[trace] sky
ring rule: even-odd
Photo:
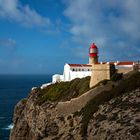
[[[88,48],[93,41],[99,49],[99,61],[136,61],[140,60],[140,20],[139,16],[140,12],[140,0],[0,0],[0,74],[44,74],[63,73],[63,67],[65,63],[80,63],[84,64],[88,63]]]

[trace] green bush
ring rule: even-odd
[[[101,84],[106,85],[109,80],[105,79],[106,80],[102,80],[101,82],[98,83]]]
[[[45,88],[41,90],[40,91],[40,95],[37,101],[37,103],[41,104],[44,103],[44,102],[49,100],[50,101],[61,101],[59,100],[64,101],[72,99],[70,98],[74,98],[78,96],[79,96],[84,93],[90,89],[89,86],[90,77],[88,76],[89,77],[81,78],[83,79],[77,78],[69,82],[63,82],[57,83],[50,85]]]
[[[111,77],[111,81],[117,81],[122,79],[123,75],[122,73],[114,73]]]

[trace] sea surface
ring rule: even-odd
[[[29,93],[32,87],[36,87],[40,86],[45,83],[51,82],[51,75],[0,75],[0,140],[9,140],[10,129],[12,128],[12,120],[14,108],[17,103],[22,99],[28,96]]]

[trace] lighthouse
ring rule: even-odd
[[[96,43],[92,43],[90,46],[89,51],[89,64],[94,64],[98,63],[98,49],[96,45],[94,44]]]

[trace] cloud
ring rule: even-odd
[[[0,0],[0,17],[3,18],[10,20],[8,21],[13,21],[21,24],[25,26],[32,27],[46,27],[44,28],[49,27],[49,29],[52,25],[52,24],[49,18],[45,17],[42,16],[33,9],[28,5],[23,6],[19,0]]]
[[[88,44],[92,41],[94,41],[100,48],[100,53],[101,59],[122,59],[140,59],[139,55],[140,45],[140,26],[139,28],[140,22],[139,14],[140,12],[140,7],[139,9],[140,1],[138,0],[104,0],[70,0],[68,1],[64,0],[66,7],[64,14],[71,22],[71,26],[68,31],[72,34],[73,41],[74,40],[80,41],[80,45],[82,42]]]
[[[10,38],[6,39],[0,39],[0,46],[4,47],[15,48],[16,46],[16,41],[13,39]]]

